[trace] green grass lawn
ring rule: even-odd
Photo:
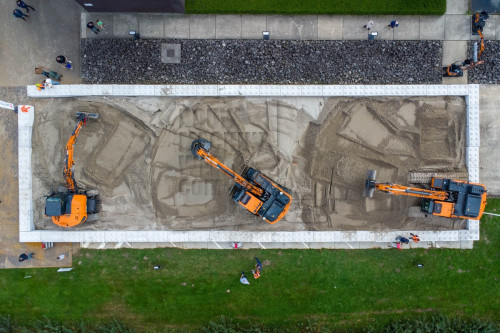
[[[499,268],[500,254],[500,218],[485,216],[481,222],[481,241],[475,243],[474,250],[429,249],[415,250],[190,250],[166,249],[142,250],[84,250],[73,259],[75,270],[67,273],[57,273],[56,269],[0,270],[0,314],[9,314],[19,322],[45,317],[61,321],[84,320],[92,322],[116,318],[136,327],[183,327],[190,328],[203,326],[223,315],[243,323],[258,322],[275,327],[313,320],[334,327],[363,326],[369,324],[381,325],[394,319],[419,317],[423,314],[442,313],[453,316],[499,321],[500,308]],[[256,256],[266,263],[260,280],[250,279],[251,285],[240,285],[239,274],[243,269],[250,274]],[[500,212],[500,200],[489,199],[488,211]],[[155,263],[164,266],[159,270],[152,269]],[[424,268],[418,268],[417,263],[424,263]],[[24,278],[25,274],[32,275],[28,280]]]
[[[186,13],[193,14],[307,14],[355,15],[443,15],[446,9],[446,0],[421,0],[417,1],[401,0],[311,0],[307,1],[299,0],[186,0],[185,5]]]

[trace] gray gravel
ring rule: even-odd
[[[108,83],[153,84],[161,83],[182,84],[385,84],[441,84],[441,73],[442,43],[438,41],[322,41],[248,40],[155,40],[151,39],[135,41],[128,39],[82,39],[81,46],[83,82],[88,83]],[[160,47],[161,43],[180,43],[182,59],[180,64],[165,64],[161,62]]]
[[[468,75],[468,79],[469,83],[484,84],[496,84],[500,83],[500,68],[498,65],[500,62],[500,41],[485,41],[485,49],[482,54],[480,60],[484,60],[485,63],[474,68],[469,71]],[[468,45],[469,50],[468,54],[473,54],[473,47],[474,41],[470,41]],[[478,43],[478,49],[479,47],[479,41]]]

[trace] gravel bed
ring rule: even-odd
[[[107,83],[152,84],[162,83],[179,84],[438,84],[442,82],[441,73],[442,43],[438,41],[314,41],[262,40],[156,40],[152,39],[135,41],[130,39],[82,39],[81,44],[82,68],[83,82],[88,83]],[[165,64],[161,62],[161,43],[181,44],[181,64]]]
[[[484,64],[480,65],[468,71],[468,82],[478,84],[496,84],[500,83],[500,68],[498,65],[500,62],[500,41],[485,41],[485,49],[482,54],[480,60],[485,60]],[[473,47],[474,41],[470,41],[468,44],[468,54],[473,54]],[[480,45],[478,40],[478,50]]]

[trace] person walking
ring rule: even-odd
[[[18,7],[23,8],[21,9],[26,9],[27,12],[29,12],[30,7],[34,12],[35,10],[35,8],[31,6],[26,4],[26,3],[21,0],[17,0],[16,2]]]
[[[249,285],[250,284],[248,280],[245,275],[244,271],[242,271],[242,274],[240,278],[240,282],[243,284]]]
[[[258,258],[256,257],[254,257],[256,261],[255,267],[258,272],[262,271],[262,264]]]
[[[366,22],[368,23],[363,26],[363,27],[367,29],[369,32],[374,26],[374,22],[370,20],[371,21]]]
[[[19,9],[15,9],[13,12],[13,15],[18,18],[23,19],[25,21],[27,20],[23,17],[29,17],[29,15],[25,14],[20,10]]]
[[[392,20],[388,26],[389,27],[393,29],[396,27],[400,26],[399,25],[398,21],[394,20],[393,21]]]
[[[88,22],[87,24],[87,28],[88,28],[94,32],[96,34],[97,34],[101,31],[98,29],[97,30],[97,26],[96,28],[93,22]]]
[[[19,262],[23,262],[23,261],[31,259],[33,257],[34,253],[28,253],[30,254],[22,253],[19,257]]]
[[[254,277],[254,279],[256,279],[260,278],[260,271],[258,270],[252,270],[252,273]]]

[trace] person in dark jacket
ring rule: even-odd
[[[29,17],[29,15],[25,14],[20,10],[19,9],[15,9],[13,12],[13,15],[18,18],[23,19],[25,21],[27,20],[23,17]]]
[[[18,7],[23,8],[21,9],[26,9],[27,12],[29,12],[29,9],[33,9],[31,10],[35,11],[35,8],[31,6],[26,4],[26,3],[21,0],[17,0],[16,2]]]
[[[87,24],[87,28],[88,28],[94,32],[96,34],[97,34],[101,31],[98,29],[97,30],[97,26],[96,28],[93,22],[88,22]]]

